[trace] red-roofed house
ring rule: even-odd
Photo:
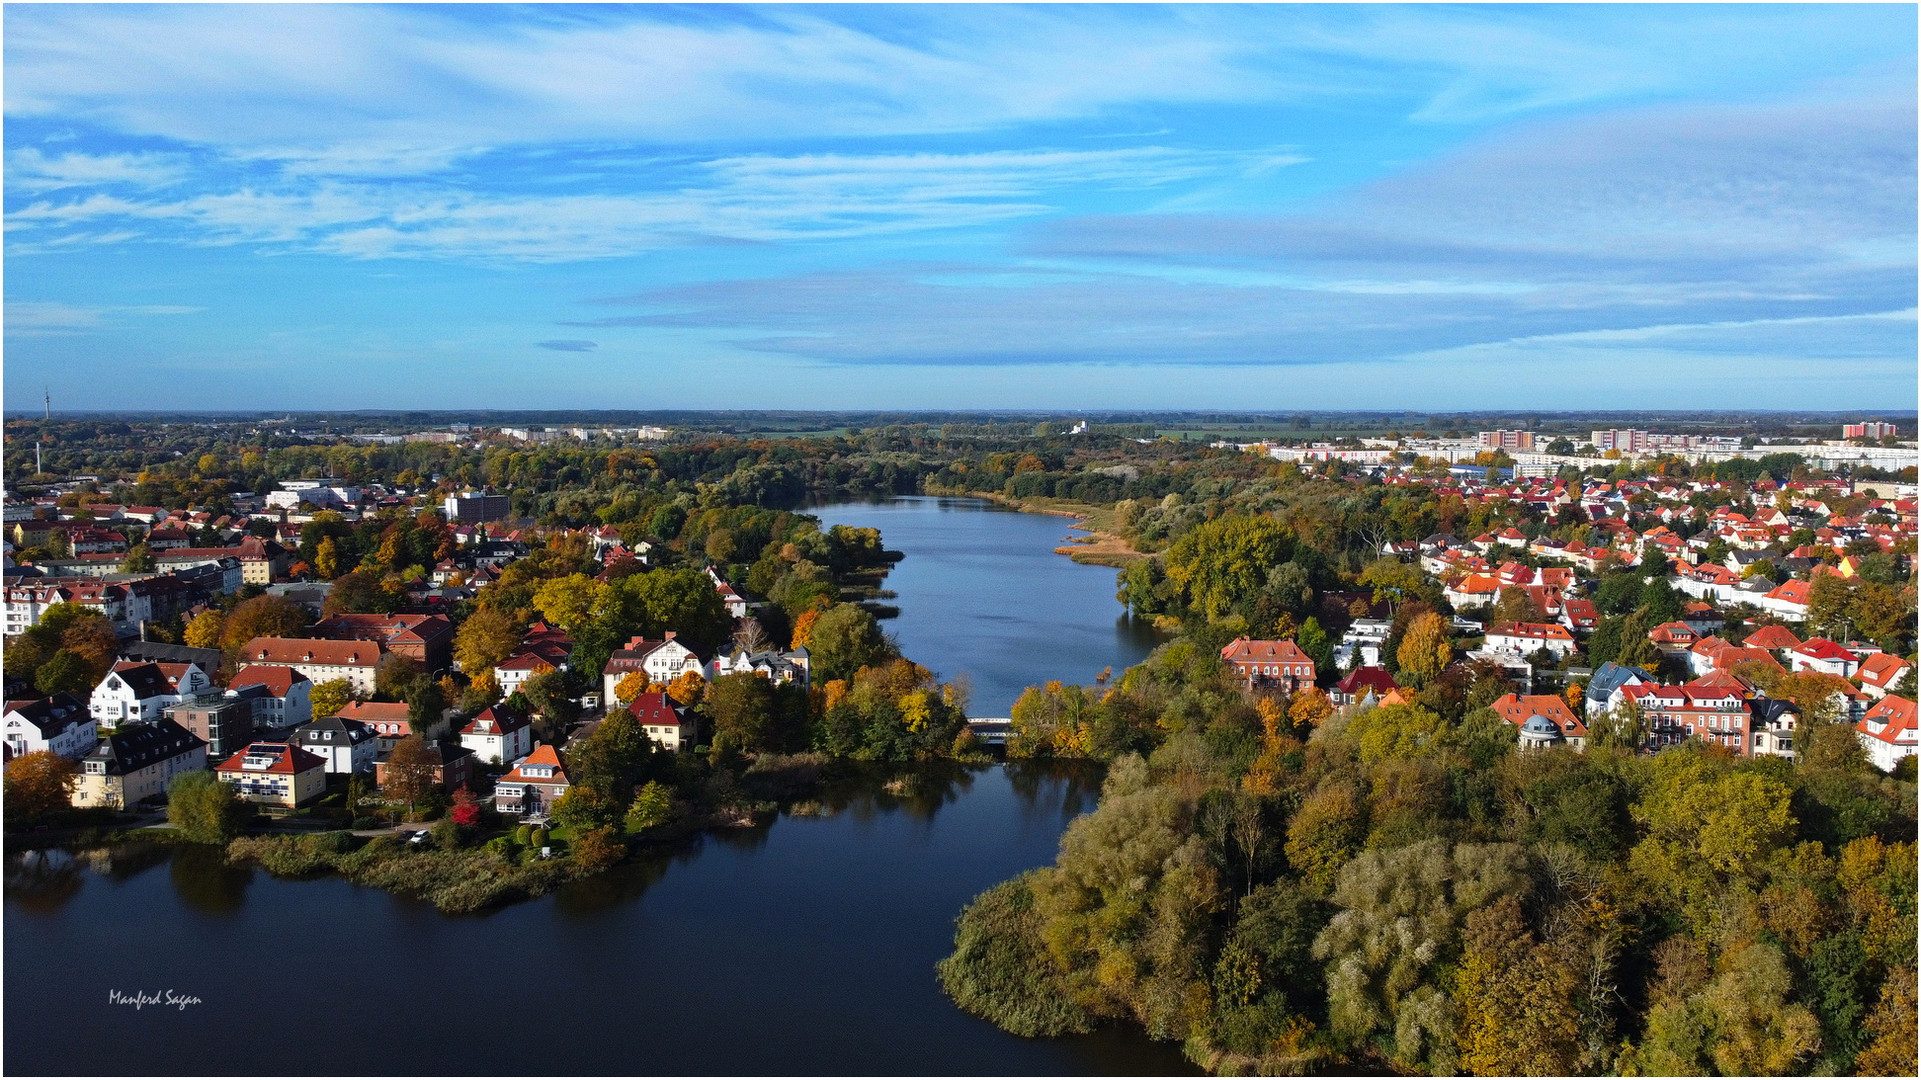
[[[1558,695],[1525,695],[1508,694],[1493,701],[1489,707],[1517,728],[1517,739],[1530,746],[1546,746],[1562,741],[1576,749],[1584,748],[1588,735],[1587,726]],[[1547,721],[1547,725],[1536,723],[1531,729],[1528,723],[1538,717]]]
[[[1564,656],[1574,651],[1575,643],[1569,630],[1561,624],[1516,622],[1496,625],[1489,629],[1485,638],[1486,648],[1526,656],[1544,648],[1558,656]]]
[[[290,667],[250,664],[240,669],[229,683],[228,689],[237,691],[252,685],[264,687],[265,695],[255,699],[255,723],[268,727],[281,727],[305,723],[311,719],[311,698],[312,682],[304,675]]]
[[[292,744],[256,742],[220,764],[214,769],[219,778],[235,785],[242,799],[257,803],[296,807],[323,793],[326,785],[325,760]]]
[[[1766,649],[1771,651],[1795,649],[1803,643],[1799,638],[1785,627],[1778,624],[1769,624],[1757,628],[1748,634],[1743,641],[1744,647]]]
[[[1272,641],[1238,638],[1221,650],[1222,659],[1242,678],[1251,682],[1282,687],[1290,691],[1314,684],[1316,663],[1292,640]]]
[[[1884,697],[1871,708],[1857,725],[1857,736],[1878,768],[1891,772],[1901,759],[1916,754],[1916,702],[1891,694]]]
[[[1757,606],[1782,618],[1802,622],[1807,617],[1811,583],[1804,580],[1789,580],[1756,600]]]
[[[1811,638],[1789,652],[1789,667],[1795,671],[1811,670],[1847,678],[1852,677],[1859,668],[1862,661],[1858,656],[1833,641],[1823,638]]]
[[[695,746],[697,737],[697,719],[692,710],[679,708],[665,692],[641,693],[628,708],[645,734],[665,749],[674,751]]]
[[[571,786],[558,755],[552,745],[542,744],[521,760],[495,783],[495,807],[500,813],[542,818]]]
[[[1491,604],[1495,599],[1502,585],[1498,577],[1482,574],[1467,574],[1458,583],[1444,587],[1444,597],[1457,609]]]
[[[1378,700],[1399,688],[1398,684],[1385,668],[1377,666],[1361,666],[1346,674],[1329,693],[1329,698],[1335,705],[1345,705],[1360,701],[1371,695]]]
[[[1640,684],[1624,688],[1624,695],[1639,706],[1648,732],[1648,745],[1656,747],[1679,744],[1694,736],[1725,746],[1745,756],[1752,752],[1749,736],[1750,717],[1745,694],[1738,683],[1718,679],[1713,681],[1698,680],[1681,686]]]
[[[499,706],[493,706],[482,710],[460,732],[461,744],[471,749],[482,763],[506,764],[517,760],[531,751],[533,734],[530,722]]]
[[[375,670],[386,649],[381,643],[358,640],[333,641],[318,639],[257,637],[248,642],[241,652],[240,662],[251,665],[270,665],[292,667],[316,684],[337,678],[345,678],[357,692],[371,696],[375,689]]]
[[[1584,634],[1593,630],[1598,626],[1599,618],[1598,611],[1590,600],[1582,598],[1565,599],[1563,606],[1562,622],[1574,633]]]
[[[1876,652],[1863,658],[1857,674],[1860,685],[1863,691],[1875,698],[1885,697],[1893,687],[1913,666],[1903,659],[1892,654]]]
[[[1676,656],[1687,653],[1701,637],[1683,622],[1675,621],[1656,626],[1649,634],[1649,639],[1663,655]]]

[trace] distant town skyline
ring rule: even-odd
[[[46,385],[58,409],[1020,409],[1105,410],[1914,409],[1916,397],[1916,10],[1911,6],[1492,7],[649,7],[75,6],[12,6],[6,33],[6,404],[11,414],[37,407]]]

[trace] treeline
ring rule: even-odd
[[[965,909],[940,981],[960,1006],[1024,1036],[1086,1031],[1105,1022],[1135,1023],[1219,1074],[1291,1074],[1361,1069],[1442,1074],[1913,1074],[1915,1067],[1915,787],[1875,771],[1847,727],[1816,721],[1799,734],[1800,760],[1742,759],[1697,743],[1650,756],[1611,746],[1518,752],[1511,726],[1482,704],[1499,684],[1490,673],[1447,712],[1422,703],[1335,712],[1315,690],[1289,700],[1247,695],[1207,648],[1176,640],[1105,691],[1059,692],[1028,729],[1026,752],[1083,754],[1113,760],[1099,809],[1070,825],[1056,863],[993,888]]]

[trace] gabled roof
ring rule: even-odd
[[[73,694],[62,692],[47,698],[6,702],[5,716],[10,718],[16,716],[36,729],[42,739],[53,739],[76,724],[85,722],[91,717],[85,703]]]
[[[541,744],[503,776],[495,784],[522,783],[557,785],[568,785],[569,782],[558,754],[551,745]],[[549,766],[555,771],[552,776],[529,775],[523,771],[525,766]]]
[[[155,723],[127,725],[106,736],[84,760],[103,762],[105,775],[121,775],[136,772],[158,762],[165,761],[208,745],[172,719],[163,719]]]
[[[1900,742],[1913,743],[1916,726],[1916,702],[1894,695],[1888,695],[1867,712],[1856,728],[1862,733],[1889,743]],[[1885,725],[1878,734],[1870,729],[1871,724]]]
[[[1857,675],[1861,682],[1883,689],[1893,685],[1911,665],[1905,660],[1892,654],[1884,653],[1874,653],[1864,658]]]
[[[294,732],[297,742],[324,742],[352,744],[370,741],[377,737],[377,732],[368,724],[336,715],[312,720],[298,726]],[[333,732],[337,737],[331,741],[309,736],[319,735],[324,732]]]
[[[1307,654],[1292,640],[1273,641],[1238,638],[1220,650],[1222,658],[1230,662],[1257,663],[1277,663],[1313,664],[1313,658]]]
[[[500,736],[529,727],[529,721],[500,706],[490,706],[480,711],[461,731],[461,735],[490,736]]]
[[[1487,631],[1488,637],[1501,636],[1518,637],[1541,640],[1572,641],[1572,637],[1567,628],[1559,624],[1547,623],[1514,622],[1497,624]]]
[[[256,742],[250,745],[217,766],[215,771],[221,773],[236,773],[293,775],[325,767],[325,760],[292,744]]]
[[[1830,661],[1858,662],[1859,657],[1831,640],[1817,637],[1809,639],[1792,650],[1794,654],[1812,659]]]
[[[1518,727],[1525,724],[1530,717],[1541,716],[1555,723],[1570,737],[1586,737],[1586,726],[1559,695],[1524,695],[1508,694],[1492,702],[1490,707],[1507,720]]]
[[[627,709],[641,725],[680,725],[683,721],[682,713],[665,692],[641,693]]]
[[[382,643],[357,640],[329,640],[321,639],[257,637],[248,642],[241,652],[241,659],[248,663],[289,665],[307,663],[326,666],[375,667],[386,651]]]
[[[1776,624],[1770,624],[1757,628],[1746,636],[1743,643],[1748,648],[1779,649],[1795,649],[1802,643],[1799,638],[1783,626]]]
[[[290,667],[275,665],[247,665],[239,670],[227,686],[234,691],[250,685],[261,685],[275,698],[285,698],[296,683],[311,683],[307,676]]]
[[[130,690],[137,700],[179,695],[178,689],[157,664],[149,662],[136,662],[122,661],[116,663],[104,682],[116,679]]]
[[[1387,693],[1398,688],[1398,683],[1385,668],[1377,666],[1361,666],[1348,673],[1335,685],[1343,694],[1358,698],[1368,691],[1372,691],[1378,696],[1383,696]]]
[[[351,702],[336,714],[341,717],[366,723],[381,722],[407,722],[410,718],[410,710],[408,705],[404,703],[372,702]]]

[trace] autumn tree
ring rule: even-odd
[[[858,669],[876,665],[895,656],[897,652],[881,631],[873,616],[856,605],[840,604],[827,609],[812,626],[808,645],[816,677],[828,679],[851,677]]]
[[[473,827],[479,824],[481,814],[480,801],[464,784],[453,793],[448,817],[457,825],[465,827]]]
[[[1400,673],[1417,686],[1425,686],[1441,673],[1453,656],[1449,640],[1447,622],[1438,613],[1428,612],[1419,616],[1411,623],[1396,652]]]
[[[77,782],[77,768],[71,760],[49,750],[26,753],[6,763],[4,775],[5,810],[9,818],[21,819],[36,817],[68,808],[73,788]]]
[[[436,772],[439,766],[438,756],[419,735],[410,735],[398,741],[388,757],[382,789],[389,799],[406,804],[410,819],[423,801],[427,800],[437,785]]]
[[[185,628],[185,644],[191,647],[201,649],[220,649],[225,620],[218,611],[210,608],[195,616]]]
[[[518,647],[527,625],[507,612],[483,607],[472,614],[462,623],[455,639],[454,655],[462,670],[471,676],[493,667],[513,654]]]
[[[707,692],[701,710],[712,720],[714,746],[727,745],[749,752],[775,748],[780,736],[775,716],[773,687],[770,680],[752,672],[739,672],[718,677]]]
[[[624,704],[630,704],[647,691],[651,681],[644,670],[636,670],[622,677],[615,685],[615,695],[618,702]]]
[[[240,799],[237,787],[206,771],[197,771],[178,775],[169,783],[167,813],[169,822],[187,838],[197,843],[225,844],[238,834],[252,814],[252,808]]]
[[[307,609],[286,597],[264,594],[241,602],[228,614],[221,632],[221,647],[233,657],[237,657],[249,641],[257,637],[286,637],[295,635],[309,623]]]
[[[1272,517],[1229,514],[1202,524],[1181,537],[1165,554],[1164,569],[1182,603],[1213,621],[1253,601],[1265,586],[1271,569],[1288,559],[1294,548],[1294,534]]]

